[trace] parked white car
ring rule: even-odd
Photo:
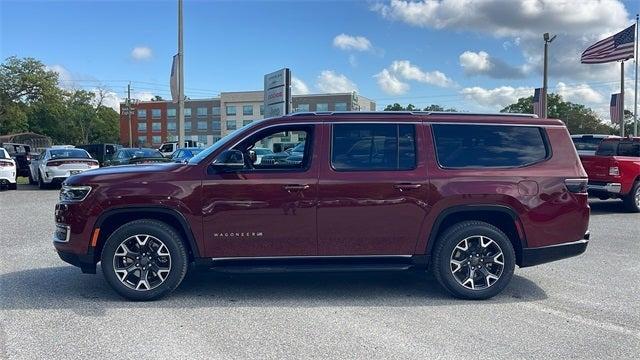
[[[38,183],[39,187],[43,189],[55,184],[61,183],[69,177],[83,172],[89,170],[99,168],[99,162],[91,157],[87,151],[71,146],[56,146],[46,149],[39,155],[31,160],[30,168],[31,172],[30,183]]]
[[[17,190],[17,181],[16,183],[17,176],[16,171],[17,173],[16,165],[15,161],[10,157],[8,153],[4,148],[0,148],[0,188],[6,187],[10,190]]]

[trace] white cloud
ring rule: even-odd
[[[481,107],[494,110],[499,110],[516,101],[522,97],[527,97],[533,95],[533,88],[519,87],[515,88],[510,86],[503,86],[492,89],[487,89],[480,87],[470,87],[462,89],[461,93],[466,100],[471,100]]]
[[[392,0],[388,3],[378,3],[371,8],[386,19],[403,22],[413,26],[428,28],[478,33],[498,38],[511,38],[511,42],[503,44],[507,49],[513,44],[521,50],[525,63],[512,68],[526,74],[542,72],[542,34],[546,32],[559,35],[550,46],[549,75],[557,80],[569,79],[573,82],[594,81],[605,81],[615,76],[617,64],[589,65],[580,64],[579,59],[582,51],[594,42],[621,30],[633,22],[624,5],[620,0],[599,0],[581,1],[577,6],[575,1],[539,0],[430,0],[416,1]]]
[[[406,93],[410,88],[409,84],[403,82],[397,78],[394,74],[390,73],[387,69],[383,69],[382,71],[374,76],[376,79],[379,87],[386,93],[392,95],[400,95]]]
[[[397,74],[398,76],[407,80],[412,80],[416,81],[441,87],[448,87],[454,85],[454,82],[443,73],[438,70],[426,72],[422,70],[417,66],[412,64],[407,60],[396,60],[391,64],[390,69],[393,73]]]
[[[556,92],[566,101],[583,104],[594,104],[601,103],[605,101],[605,97],[599,92],[595,90],[586,84],[582,84],[571,86],[568,85],[563,82],[559,82],[556,87]]]
[[[459,61],[466,75],[485,75],[494,78],[511,78],[509,79],[525,77],[525,68],[517,68],[510,65],[499,59],[491,57],[487,52],[483,51],[478,52],[466,51],[459,56]]]
[[[300,95],[309,94],[310,92],[308,86],[301,79],[294,77],[292,77],[291,82],[292,94],[295,95]]]
[[[355,83],[354,83],[343,74],[338,74],[331,70],[323,70],[317,79],[317,86],[320,91],[327,93],[344,93],[348,92],[357,91],[358,89]]]
[[[139,47],[134,47],[131,52],[131,55],[132,59],[139,61],[152,59],[151,58],[153,57],[153,52],[151,48],[146,46],[137,46]]]
[[[368,51],[372,49],[372,45],[370,41],[366,37],[360,36],[353,36],[342,33],[342,34],[336,36],[333,40],[333,46],[343,50],[364,51]]]

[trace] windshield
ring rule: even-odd
[[[196,164],[200,162],[211,154],[219,149],[224,145],[232,138],[242,131],[252,128],[263,121],[259,120],[255,121],[248,125],[233,131],[214,143],[214,144],[204,149],[199,153],[188,161],[188,164]]]
[[[85,150],[79,149],[54,149],[49,151],[52,159],[63,158],[90,158],[90,156]]]

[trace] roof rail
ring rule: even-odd
[[[484,116],[494,116],[515,117],[538,118],[538,116],[534,114],[514,113],[480,113],[458,112],[444,112],[422,111],[322,111],[318,112],[298,112],[285,115],[288,116],[301,116],[316,115],[320,116],[341,115],[371,115],[384,116],[392,114],[395,115],[399,114],[410,115],[441,115]]]

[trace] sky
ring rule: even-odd
[[[192,98],[209,98],[225,91],[262,90],[264,74],[286,66],[293,71],[293,94],[355,91],[377,102],[378,109],[395,102],[423,106],[435,104],[467,111],[497,111],[521,97],[533,95],[533,88],[542,86],[543,32],[558,36],[549,46],[549,88],[569,101],[587,104],[607,119],[609,95],[620,90],[620,64],[580,65],[580,54],[588,46],[633,24],[640,7],[640,1],[600,0],[553,0],[297,1],[208,1],[184,0],[185,94]],[[172,56],[177,52],[177,0],[133,1],[64,1],[0,0],[0,56],[34,57],[59,74],[61,87],[91,89],[99,87],[109,89],[109,103],[115,108],[126,94],[126,85],[130,80],[134,97],[144,100],[155,94],[169,99],[169,77]],[[633,108],[633,60],[626,63],[626,108]]]

